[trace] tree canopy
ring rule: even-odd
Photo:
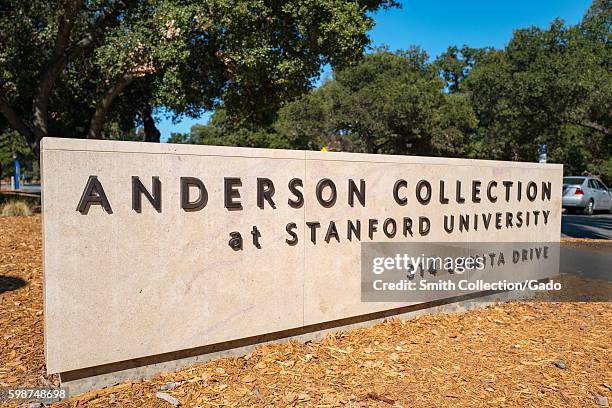
[[[517,30],[505,49],[482,54],[466,77],[463,91],[468,95],[479,120],[477,136],[473,141],[473,155],[506,160],[534,160],[539,144],[548,144],[550,161],[565,163],[569,172],[591,171],[602,172],[612,179],[612,173],[607,173],[611,167],[612,111],[612,43],[610,39],[612,20],[611,2],[607,0],[596,0],[585,15],[581,23],[575,26],[567,26],[557,19],[545,30],[534,27]]]
[[[336,69],[332,78],[317,89],[281,107],[273,124],[263,127],[240,124],[236,127],[223,109],[217,112],[208,126],[199,126],[182,138],[188,142],[262,147],[339,150],[399,154],[436,155],[504,160],[535,161],[540,144],[547,144],[549,161],[564,163],[567,173],[594,172],[612,183],[612,83],[611,0],[596,0],[587,11],[582,21],[573,27],[555,19],[546,29],[531,27],[517,30],[505,48],[501,49],[451,46],[433,61],[417,46],[396,53],[382,47],[369,53],[358,64]]]
[[[419,48],[412,48],[406,51],[390,52],[384,48],[368,55],[358,65],[339,71],[330,81],[311,93],[281,109],[276,127],[277,131],[298,140],[310,137],[315,146],[325,146],[329,148],[372,153],[403,154],[409,152],[413,154],[429,154],[462,155],[465,144],[464,136],[477,124],[466,97],[445,94],[443,82],[431,65],[427,64],[427,54]]]
[[[341,68],[359,58],[368,42],[367,32],[373,25],[371,13],[381,8],[398,6],[395,0],[306,0],[274,1],[252,0],[0,0],[0,114],[0,129],[12,128],[22,134],[37,156],[40,139],[46,136],[94,138],[117,138],[117,129],[134,137],[133,127],[137,124],[143,125],[145,141],[160,141],[154,121],[154,108],[164,105],[174,117],[185,115],[195,116],[220,105],[248,123],[268,123],[282,103],[310,89],[323,64]]]
[[[460,156],[466,154],[467,136],[476,128],[476,118],[466,96],[444,93],[444,81],[439,77],[436,68],[427,62],[427,54],[419,48],[393,52],[383,48],[366,56],[359,63],[337,71],[332,79],[317,89],[283,106],[278,112],[277,120],[267,128],[235,127],[224,110],[217,111],[207,126],[198,125],[193,127],[189,136],[176,136],[168,142],[177,142],[238,145],[256,147],[318,149],[325,147],[331,150],[338,150],[373,153],[406,154],[430,154]]]

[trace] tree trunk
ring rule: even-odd
[[[23,135],[27,143],[32,150],[36,157],[39,157],[40,150],[39,143],[40,139],[36,133],[29,124],[24,121],[10,105],[5,99],[0,96],[0,113],[4,116],[11,127],[22,135]]]
[[[113,101],[135,78],[135,76],[131,74],[127,74],[119,80],[114,86],[109,89],[97,105],[96,110],[91,120],[87,138],[92,139],[96,139],[100,137],[103,128],[106,115]]]
[[[141,112],[144,130],[144,142],[154,142],[159,143],[161,134],[159,130],[156,127],[154,119],[152,115],[152,108],[148,103],[144,105],[144,106]]]

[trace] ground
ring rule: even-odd
[[[592,216],[582,215],[563,214],[562,219],[562,233],[571,237],[581,238],[602,239],[612,240],[612,214],[607,214],[602,212],[598,212]]]
[[[59,406],[84,407],[169,407],[173,405],[156,396],[162,385],[172,382],[171,389],[163,392],[176,398],[184,407],[245,406],[301,406],[324,407],[346,406],[415,407],[544,407],[597,407],[612,399],[612,329],[612,310],[609,303],[547,302],[513,302],[464,313],[425,316],[407,321],[390,320],[377,326],[329,336],[322,342],[263,345],[247,356],[219,360],[138,383],[127,383],[77,396]],[[55,376],[46,376],[44,368],[41,245],[40,217],[0,218],[0,387],[41,385],[56,382]]]

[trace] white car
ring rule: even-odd
[[[566,209],[568,213],[579,211],[587,215],[592,215],[595,210],[603,210],[612,212],[612,191],[600,180],[594,177],[580,176],[563,177],[562,207]]]

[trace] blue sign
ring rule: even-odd
[[[14,173],[15,185],[15,189],[18,190],[20,189],[20,165],[18,160],[16,158],[14,161]]]

